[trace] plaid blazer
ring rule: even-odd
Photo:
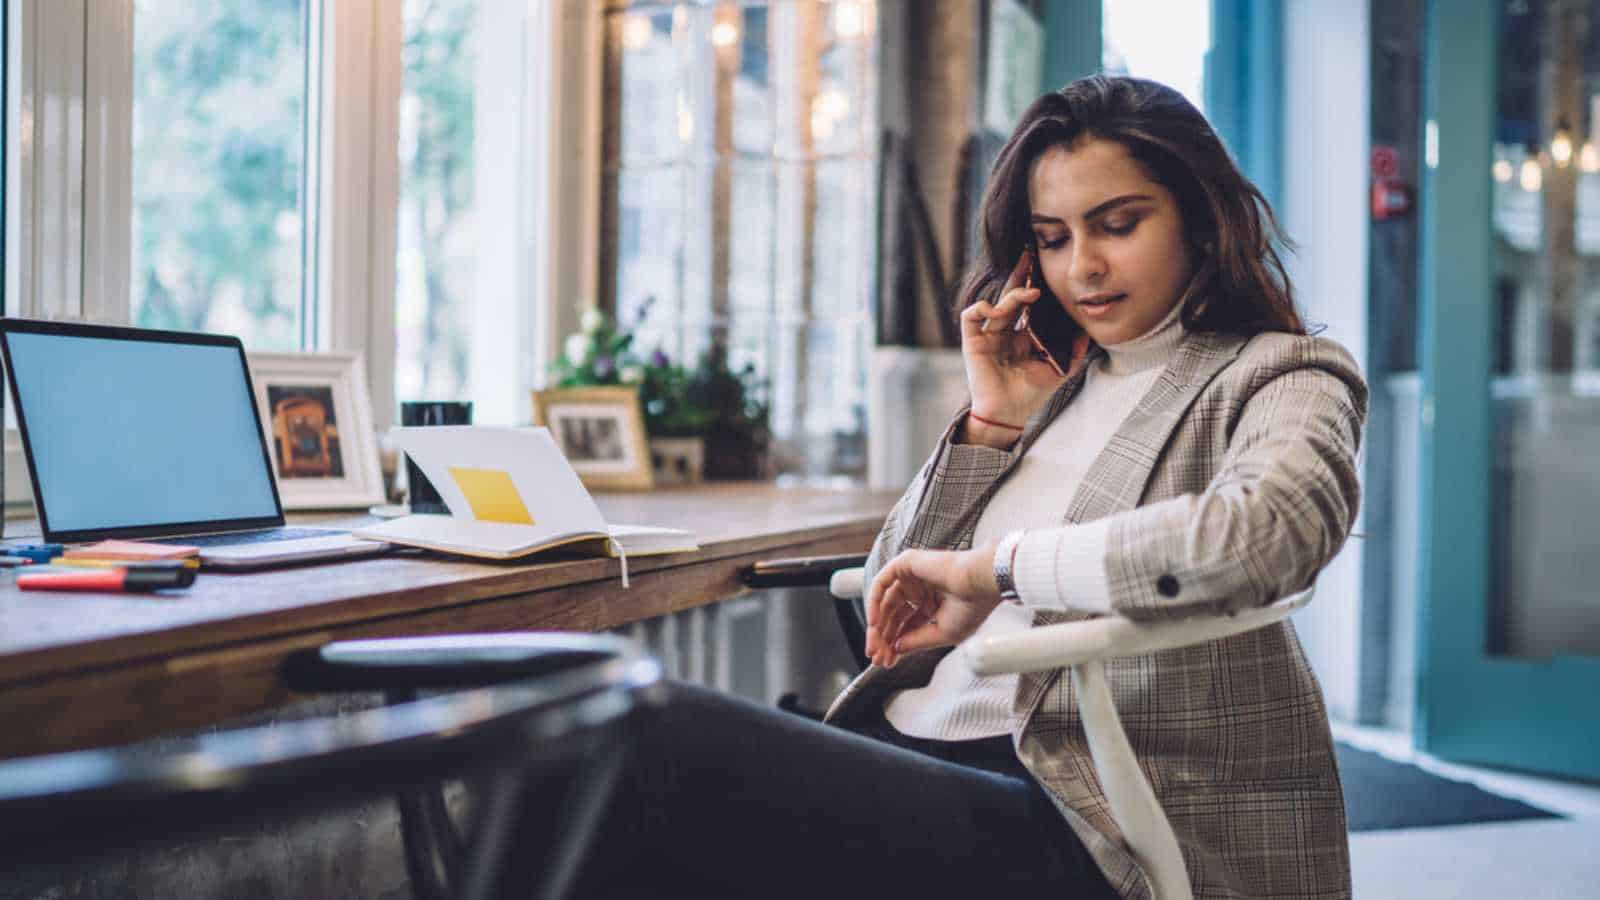
[[[1355,362],[1342,347],[1324,338],[1268,333],[1249,338],[1211,333],[1187,334],[1167,368],[1095,459],[1063,516],[1064,525],[1110,517],[1105,563],[1113,609],[1130,618],[1164,618],[1264,604],[1306,587],[1342,546],[1358,510],[1357,450],[1368,394]],[[1106,663],[1106,673],[1135,754],[1177,833],[1197,898],[1346,898],[1351,891],[1343,800],[1324,700],[1290,622],[1286,621],[1225,640]],[[1020,759],[1043,786],[1114,887],[1126,898],[1149,898],[1149,883],[1123,843],[1092,767],[1070,678],[1058,670],[1019,677],[1013,737]],[[891,513],[867,562],[868,577],[905,547],[967,549],[983,507],[1020,458],[1082,386],[1081,371],[1029,420],[1017,445],[1008,451],[949,442],[960,415]],[[893,669],[868,668],[834,701],[827,718],[842,722],[863,714],[895,690],[925,684],[944,649],[910,655]],[[1034,625],[1081,619],[1084,614],[1039,612]]]

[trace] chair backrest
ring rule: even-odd
[[[502,683],[352,712],[186,738],[0,762],[0,864],[6,873],[52,862],[209,834],[215,829],[342,808],[371,798],[457,778],[498,778],[495,797],[524,801],[515,786],[553,765],[592,769],[625,744],[621,731],[660,679],[660,667],[627,642],[610,636],[516,635],[523,648],[520,663],[488,637],[489,655],[467,653],[466,646],[482,637],[458,636],[455,649],[398,641],[329,646],[302,672],[318,669],[324,686],[397,686],[404,693],[444,683]],[[520,870],[512,847],[519,816],[490,802],[478,814],[446,890],[457,897],[499,896],[511,882],[531,889],[541,874]],[[387,642],[392,651],[386,658],[372,656]]]
[[[1137,761],[1118,716],[1102,663],[1109,658],[1145,655],[1162,650],[1223,639],[1277,622],[1309,603],[1315,589],[1315,585],[1262,607],[1168,621],[1136,621],[1114,615],[1032,628],[1022,633],[968,640],[957,648],[977,675],[993,675],[1067,668],[1072,672],[1091,758],[1113,815],[1131,851],[1149,877],[1156,900],[1190,900],[1192,891],[1177,839]],[[829,590],[839,603],[858,601],[864,591],[864,568],[850,567],[833,572]]]
[[[961,648],[973,670],[984,675],[1069,668],[1092,761],[1112,815],[1131,852],[1149,878],[1155,900],[1191,900],[1192,889],[1177,837],[1137,760],[1118,715],[1104,669],[1106,659],[1142,655],[1226,638],[1278,622],[1310,601],[1315,586],[1262,607],[1174,620],[1135,621],[1114,615],[1034,628],[1020,634],[966,641]]]

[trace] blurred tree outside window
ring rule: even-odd
[[[474,127],[479,5],[475,0],[404,0],[404,65],[400,115],[400,154],[401,176],[396,269],[396,396],[402,399],[450,400],[471,399],[469,358],[476,231],[474,224]],[[507,72],[506,89],[515,90],[515,72]]]
[[[203,4],[177,0],[137,0],[134,13],[133,218],[130,321],[137,326],[238,334],[252,350],[297,350],[306,345],[305,251],[305,147],[315,145],[307,133],[307,0],[217,0]]]
[[[399,175],[395,267],[395,395],[397,400],[470,400],[477,424],[514,424],[531,420],[529,390],[538,378],[544,294],[540,257],[551,241],[539,238],[549,199],[541,185],[548,172],[549,110],[540,100],[551,57],[539,49],[554,14],[550,4],[513,0],[404,0],[398,146]]]

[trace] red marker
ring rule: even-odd
[[[79,572],[56,572],[18,573],[16,580],[17,587],[24,590],[52,590],[118,592],[143,592],[166,588],[187,587],[193,584],[196,573],[193,568],[172,568],[150,569],[139,568],[121,569],[87,570]]]

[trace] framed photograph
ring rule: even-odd
[[[592,489],[647,489],[653,486],[651,459],[638,392],[634,387],[607,386],[603,387],[559,388],[532,392],[534,424],[546,426],[584,484]]]
[[[355,353],[247,353],[253,390],[282,503],[285,510],[363,508],[384,502],[383,485],[362,356]]]

